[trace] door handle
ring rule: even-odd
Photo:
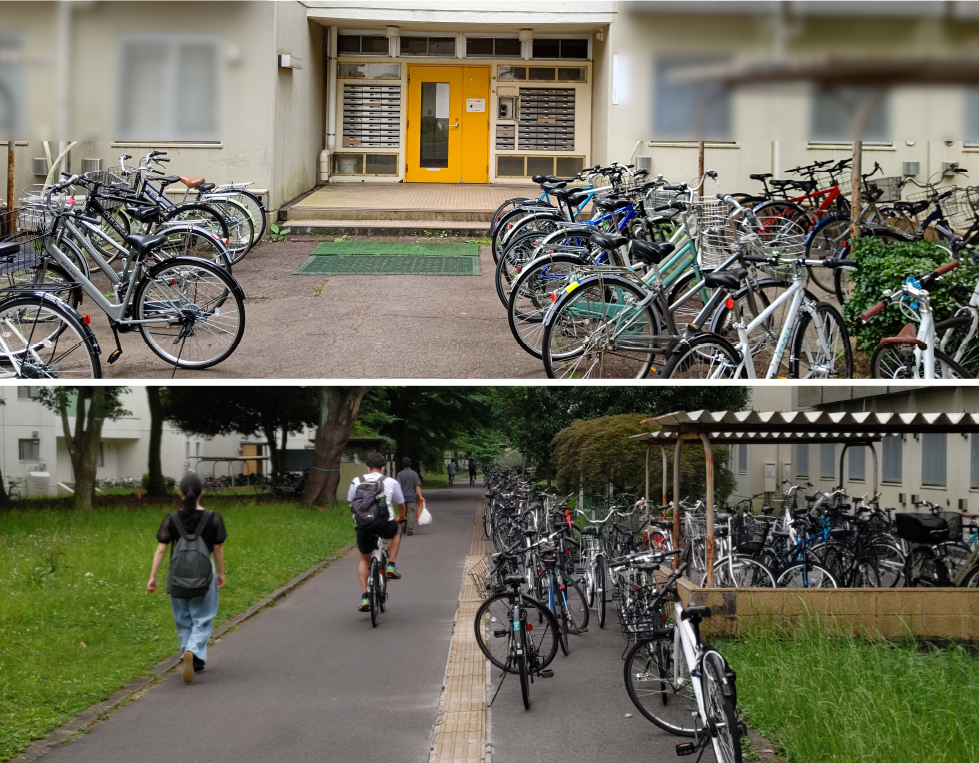
[[[458,119],[455,124],[449,126],[450,130],[452,128],[458,128],[460,125]]]

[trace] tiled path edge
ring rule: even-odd
[[[490,717],[487,705],[489,693],[489,664],[478,647],[473,628],[475,614],[482,602],[480,594],[467,572],[486,555],[488,548],[487,541],[482,530],[484,506],[481,499],[476,512],[470,549],[466,561],[437,720],[433,730],[433,739],[430,763],[490,763]]]

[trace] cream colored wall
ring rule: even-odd
[[[275,31],[275,54],[285,53],[301,57],[303,69],[276,68],[275,61],[271,62],[275,83],[275,92],[272,196],[271,207],[278,207],[313,188],[317,183],[319,152],[325,147],[325,95],[326,91],[324,51],[324,28],[306,19],[306,6],[301,3],[273,3]]]

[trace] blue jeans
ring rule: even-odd
[[[194,599],[182,599],[171,597],[172,610],[180,646],[180,652],[190,651],[202,661],[206,662],[207,645],[213,629],[218,603],[217,575],[215,571],[208,594]]]

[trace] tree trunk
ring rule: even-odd
[[[63,395],[59,402],[59,407],[65,438],[75,477],[74,509],[91,509],[93,504],[97,464],[102,429],[106,414],[106,387],[78,387],[74,431],[70,429],[67,411],[68,395]]]
[[[302,501],[306,505],[331,503],[336,500],[341,459],[358,413],[361,402],[369,387],[351,387],[349,393],[338,387],[318,387],[316,391],[319,407],[319,419],[315,436],[312,466],[307,479]]]
[[[11,507],[11,502],[5,488],[2,476],[2,473],[0,473],[0,509],[5,509]]]
[[[147,394],[151,418],[150,428],[147,495],[157,497],[166,496],[166,487],[162,471],[161,454],[161,448],[163,424],[163,415],[160,388],[153,386],[147,386]]]

